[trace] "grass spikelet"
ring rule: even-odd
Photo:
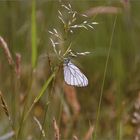
[[[85,135],[84,140],[90,140],[94,131],[94,126],[90,126],[90,127]]]
[[[4,112],[8,118],[10,120],[11,120],[8,109],[5,99],[4,100],[1,90],[0,93],[1,105],[4,111]]]
[[[132,118],[132,123],[135,127],[135,128],[134,131],[135,129],[134,134],[135,132],[134,136],[134,140],[139,140],[140,138],[140,93],[139,93],[134,105],[134,110]]]
[[[80,140],[77,138],[78,137],[74,135],[73,138],[73,140]]]
[[[12,65],[14,64],[14,62],[11,54],[7,44],[4,39],[0,36],[0,46],[3,48],[5,55],[7,58],[9,64]]]
[[[21,72],[21,55],[18,53],[16,53],[16,60],[15,71],[16,73],[18,78],[20,78]]]
[[[86,15],[90,17],[94,15],[101,14],[118,14],[122,12],[122,9],[118,7],[110,6],[100,6],[92,8],[85,12]]]
[[[54,136],[55,140],[60,140],[60,133],[59,128],[56,122],[55,118],[53,118],[53,124],[54,132]]]

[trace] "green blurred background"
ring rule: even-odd
[[[113,31],[113,25],[117,16],[112,44],[105,81],[102,99],[97,135],[97,140],[112,140],[116,139],[123,140],[125,139],[130,140],[134,138],[136,134],[137,125],[132,123],[133,113],[135,108],[134,105],[138,97],[140,80],[140,46],[139,48],[140,40],[140,1],[136,0],[70,0],[68,1],[61,2],[65,4],[70,3],[73,9],[81,13],[96,11],[92,14],[90,14],[90,20],[98,22],[99,24],[94,26],[95,30],[76,30],[72,37],[72,50],[81,52],[88,51],[92,53],[87,56],[79,58],[76,60],[79,64],[89,80],[89,85],[84,88],[76,88],[77,99],[80,106],[80,110],[75,126],[70,126],[69,135],[66,139],[71,139],[72,134],[76,134],[81,140],[84,136],[91,124],[95,125],[101,90],[107,55],[110,45],[111,35]],[[31,28],[32,24],[31,21],[32,1],[24,0],[18,0],[12,1],[8,0],[0,1],[0,35],[5,39],[14,58],[16,52],[20,53],[22,58],[21,67],[21,76],[18,87],[18,89],[15,89],[16,78],[8,64],[8,63],[2,49],[0,49],[0,89],[3,93],[10,112],[13,117],[11,105],[13,101],[14,91],[18,91],[18,101],[20,105],[17,110],[19,114],[22,112],[24,101],[22,101],[23,96],[27,94],[28,85],[30,80],[31,60]],[[60,2],[53,0],[36,0],[36,7],[37,47],[38,52],[37,73],[34,77],[34,85],[32,88],[32,97],[35,97],[38,93],[41,87],[49,75],[47,58],[39,59],[39,56],[49,52],[51,48],[48,31],[52,29],[52,28],[61,29],[60,22],[58,19],[58,11],[61,7]],[[56,112],[61,112],[64,105],[69,106],[67,100],[60,97],[63,92],[62,86],[60,86],[63,79],[61,72],[56,79],[53,104],[48,112],[47,127],[49,128],[47,132],[48,138],[52,139],[53,132],[51,124],[51,121],[54,115],[59,122],[60,130],[63,138],[65,128],[61,122],[61,115]],[[38,117],[41,122],[44,114],[43,113],[45,109],[46,96],[45,94],[33,110],[28,121],[29,126],[25,126],[29,129],[24,130],[25,136],[31,136],[33,140],[38,139],[38,128],[33,120],[33,115],[38,115]],[[0,135],[2,135],[9,131],[9,124],[1,108],[0,110]],[[106,7],[105,11],[100,12],[95,10],[98,6]],[[17,123],[17,130],[19,123],[18,118],[15,122]],[[108,9],[113,6],[113,10]],[[63,104],[59,104],[65,100]],[[72,110],[70,106],[68,110]],[[59,75],[61,80],[59,82]],[[117,11],[114,13],[114,9]],[[46,94],[50,91],[48,90]]]

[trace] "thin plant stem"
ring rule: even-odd
[[[97,113],[96,121],[94,135],[93,140],[96,140],[97,134],[98,125],[100,114],[101,107],[103,94],[105,81],[106,77],[107,70],[108,66],[109,58],[110,58],[110,54],[112,46],[113,37],[115,29],[117,18],[117,16],[116,16],[114,21],[112,30],[111,37],[110,39],[108,52],[106,60],[104,74],[103,75],[103,79],[102,83],[100,96],[99,101]]]
[[[42,129],[44,130],[46,129],[44,129],[46,124],[47,114],[49,106],[49,102],[47,102],[45,106],[45,113],[44,118],[42,124]],[[39,140],[42,140],[44,138],[41,132],[40,135]]]
[[[26,113],[27,107],[29,103],[31,96],[31,90],[33,82],[33,75],[32,77],[33,73],[33,71],[32,69],[31,76],[31,81],[30,81],[28,89],[26,98],[23,111],[22,114],[20,123],[18,132],[17,136],[17,140],[21,138],[21,132],[23,128],[24,122],[24,117]],[[28,91],[29,91],[29,92],[28,93]]]
[[[58,115],[58,124],[60,124],[62,114],[63,110],[63,105],[61,99],[60,102],[60,109]],[[59,96],[64,96],[63,94]],[[62,97],[62,98],[63,98],[64,97]]]
[[[12,126],[14,131],[16,131],[16,125],[15,127],[16,117],[16,93],[15,88],[12,88],[11,93],[12,91],[11,98],[11,120]],[[12,67],[14,66],[10,67],[11,75],[11,86],[14,87],[16,83],[15,82],[15,78],[14,67]]]
[[[42,124],[42,129],[45,130],[46,128],[44,127],[46,127],[47,113],[48,112],[51,101],[52,97],[51,98],[53,91],[56,78],[56,76],[55,76],[54,77],[51,89],[49,94],[48,95],[48,101],[46,105],[45,113],[44,118]],[[43,138],[42,134],[40,134],[40,136],[39,140],[42,140]],[[59,70],[59,66],[57,70],[56,68],[56,74],[54,75],[57,75],[57,74]]]
[[[117,122],[119,123],[118,126],[119,132],[118,136],[118,140],[122,140],[122,126],[123,128],[122,123],[121,121]]]
[[[25,115],[24,119],[22,120],[25,121],[26,120],[29,114],[34,106],[39,100],[43,95],[45,92],[45,91],[52,80],[55,76],[55,75],[53,72],[52,74],[47,81],[46,81],[39,94],[34,100],[32,104],[29,109]]]
[[[13,116],[12,116],[14,131],[15,131],[15,135],[14,136],[16,140],[16,138],[18,129],[16,128],[18,128],[19,114],[18,109],[19,111],[19,104],[18,95],[18,91],[20,86],[20,82],[18,78],[16,77],[12,78],[14,79],[14,84],[13,93],[14,95],[12,99],[13,105]],[[14,76],[16,76],[15,73]]]
[[[36,0],[32,0],[32,5],[31,20],[31,38],[32,46],[31,44],[32,49],[32,53],[31,57],[32,61],[32,68],[34,69],[36,67],[37,61],[37,36],[36,21]]]
[[[30,101],[32,97],[32,93],[31,93],[33,81],[34,80],[33,78],[33,74],[36,66],[37,54],[37,44],[36,39],[37,41],[36,26],[36,1],[34,0],[32,0],[32,5],[31,20],[31,42],[32,46],[31,44],[32,49],[31,60],[32,67],[31,74],[31,80],[29,84],[27,95],[26,100],[25,102],[23,111],[21,119],[20,125],[17,136],[17,140],[21,138],[21,132],[23,128],[24,120],[26,113],[27,108]]]

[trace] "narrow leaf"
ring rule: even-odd
[[[35,68],[36,64],[37,56],[37,45],[36,40],[37,42],[36,29],[36,1],[34,0],[32,0],[32,5],[31,20],[31,39],[32,53],[32,68]]]
[[[42,88],[38,96],[35,98],[34,103],[38,102],[38,100],[42,97],[45,92],[45,91],[47,88],[49,84],[52,80],[54,78],[55,74],[53,73],[45,83]]]

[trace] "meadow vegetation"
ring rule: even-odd
[[[0,1],[0,105],[0,140],[126,140],[140,140],[140,91],[139,87],[140,83],[140,38],[140,2],[136,0],[133,1],[129,0],[67,0],[33,0],[29,1],[23,0],[18,0],[12,1],[8,0]],[[70,81],[73,86],[66,84],[70,82],[65,78],[64,67],[70,60],[74,66],[78,67],[88,80],[88,85]]]

